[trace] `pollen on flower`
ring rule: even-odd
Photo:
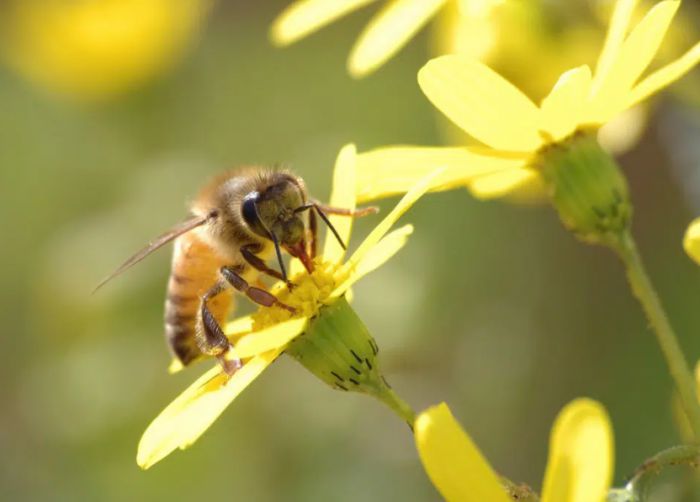
[[[290,290],[286,285],[279,283],[272,292],[280,302],[295,309],[295,314],[278,306],[260,308],[253,316],[253,330],[260,330],[296,317],[312,317],[316,315],[319,309],[329,297],[339,282],[337,273],[338,265],[327,261],[317,257],[314,261],[314,271],[310,274],[304,270],[290,279],[294,287]]]

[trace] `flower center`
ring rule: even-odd
[[[284,283],[278,283],[271,291],[280,302],[294,309],[294,314],[279,306],[267,307],[261,307],[253,316],[253,329],[256,331],[296,317],[311,317],[315,316],[334,290],[338,282],[337,271],[339,266],[317,257],[314,261],[314,271],[310,274],[304,271],[291,278],[292,287],[291,291]]]

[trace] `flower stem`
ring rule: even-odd
[[[373,392],[371,394],[388,406],[397,416],[405,421],[412,430],[415,419],[415,413],[411,407],[402,399],[398,396],[399,395],[386,384],[380,386]]]
[[[673,329],[661,304],[660,300],[647,274],[635,242],[628,229],[620,234],[620,238],[614,247],[625,265],[628,279],[633,293],[641,304],[655,333],[662,352],[668,365],[670,373],[678,390],[684,410],[691,426],[696,443],[700,442],[700,404],[697,398],[695,381],[686,360]]]

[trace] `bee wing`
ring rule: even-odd
[[[207,216],[197,216],[180,223],[176,225],[150,242],[149,244],[129,258],[113,272],[99,283],[92,291],[93,294],[107,283],[134,265],[140,262],[150,254],[179,236],[193,229],[206,223],[211,218],[211,214]]]

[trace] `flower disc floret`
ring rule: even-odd
[[[301,272],[291,279],[291,289],[285,283],[278,283],[272,291],[279,301],[295,310],[294,313],[278,306],[260,309],[252,316],[254,330],[261,330],[278,323],[286,321],[296,317],[313,317],[323,305],[329,301],[332,293],[341,282],[337,277],[346,275],[339,271],[339,265],[326,261],[319,257],[314,260],[314,269],[313,273]]]

